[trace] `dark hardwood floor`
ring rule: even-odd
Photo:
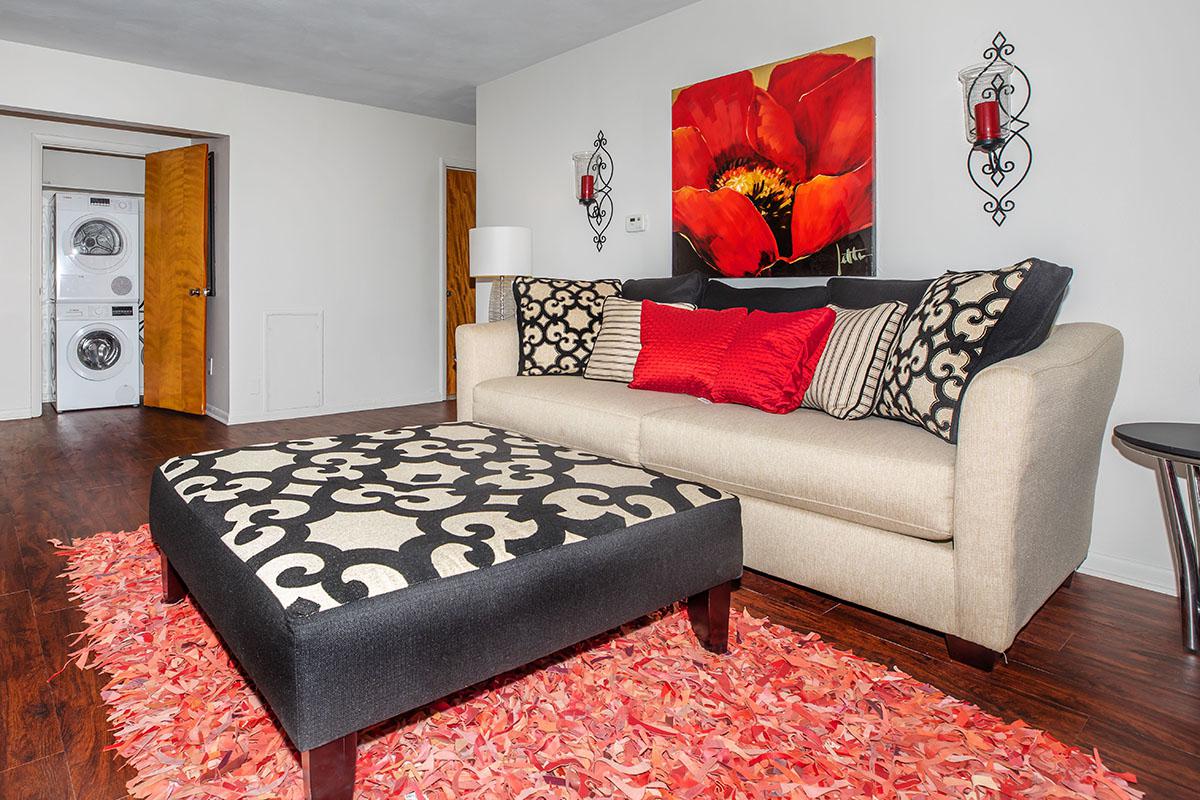
[[[81,615],[70,605],[64,581],[57,576],[63,564],[46,539],[68,540],[105,529],[130,529],[146,522],[149,476],[170,455],[288,438],[380,429],[451,418],[453,404],[426,405],[227,428],[211,420],[146,409],[99,410],[57,415],[49,408],[39,420],[0,422],[0,684],[4,688],[0,721],[0,797],[4,800],[119,800],[130,772],[103,748],[111,743],[100,696],[101,675],[69,666],[50,683],[47,679],[67,662],[68,636],[81,628]],[[801,631],[816,630],[827,640],[867,658],[890,664],[1006,719],[1021,718],[1071,744],[1099,749],[1109,767],[1136,772],[1141,786],[1152,798],[1200,798],[1200,658],[1184,654],[1175,599],[1080,574],[1070,588],[1061,589],[1022,633],[1003,664],[987,674],[948,660],[941,636],[759,574],[746,573],[733,603]],[[1159,536],[1158,519],[1147,519],[1145,536]]]

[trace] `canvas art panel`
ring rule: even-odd
[[[674,90],[672,97],[672,164],[673,274],[697,271],[720,277],[875,275],[874,231],[875,201],[873,161],[875,140],[874,37],[868,37],[812,53],[715,78]]]

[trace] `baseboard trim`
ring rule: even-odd
[[[206,405],[205,412],[206,416],[210,417],[227,426],[230,424],[228,412],[224,410],[211,405]]]
[[[1078,570],[1085,574],[1103,578],[1173,596],[1177,594],[1176,580],[1172,569],[1140,562],[1125,558],[1097,553],[1091,553]]]
[[[227,414],[225,425],[237,425],[341,414],[429,403],[442,402],[444,398],[441,393],[424,396],[393,398],[332,406],[328,405],[309,408],[283,410],[242,416],[234,414]]]
[[[24,419],[31,419],[35,415],[31,415],[29,406],[22,406],[22,407],[4,410],[0,410],[0,421],[4,421]]]

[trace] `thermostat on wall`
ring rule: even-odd
[[[646,228],[645,220],[643,214],[631,214],[626,216],[625,221],[625,228],[627,232],[644,232]]]

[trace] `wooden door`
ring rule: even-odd
[[[473,323],[475,319],[476,299],[474,282],[469,275],[469,256],[468,231],[475,226],[476,177],[473,171],[447,168],[445,194],[446,244],[446,356],[447,396],[456,395],[456,371],[455,330],[459,325]]]
[[[206,317],[208,269],[209,194],[208,145],[200,144],[151,154],[146,157],[145,189],[144,300],[144,405],[197,414],[206,413]]]

